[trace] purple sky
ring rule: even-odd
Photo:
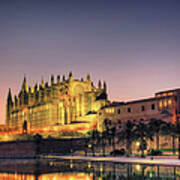
[[[89,72],[96,85],[99,79],[107,81],[109,100],[125,101],[153,96],[154,93],[158,91],[176,88],[180,88],[180,16],[180,0],[158,0],[126,1],[90,0],[60,0],[47,1],[45,0],[33,0],[29,1],[19,0],[1,0],[0,5],[0,80],[1,84],[0,89],[0,122],[3,123],[5,118],[5,107],[8,88],[12,89],[13,95],[19,91],[22,83],[24,74],[26,74],[29,84],[32,85],[36,82],[40,82],[42,75],[45,81],[49,81],[51,74],[68,75],[69,71],[73,71],[74,77],[77,78],[85,77]]]

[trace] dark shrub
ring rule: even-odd
[[[125,155],[125,150],[124,149],[120,149],[120,150],[117,149],[115,150],[111,152],[110,151],[110,155],[117,156],[121,156]]]
[[[162,151],[158,150],[151,149],[148,151],[148,155],[155,156],[162,155]]]

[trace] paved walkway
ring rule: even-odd
[[[107,162],[111,162],[128,163],[143,164],[156,165],[173,166],[180,166],[180,160],[173,158],[165,157],[164,159],[163,157],[159,158],[155,157],[157,158],[152,159],[149,157],[144,158],[134,157],[101,157],[79,156],[48,156],[48,158],[64,159],[75,160],[95,161],[101,162],[102,161]]]

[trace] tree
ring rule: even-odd
[[[162,126],[166,123],[160,119],[151,118],[148,124],[148,127],[152,134],[155,135],[156,139],[156,149],[160,150],[159,149],[159,140],[160,134],[164,133],[162,131]]]
[[[132,152],[132,143],[134,139],[135,136],[133,135],[135,135],[134,132],[135,123],[129,120],[125,123],[125,124],[122,130],[120,127],[120,131],[118,133],[118,137],[119,143],[121,140],[125,140],[126,146],[126,152],[128,153],[126,153],[128,157]]]
[[[116,135],[116,127],[114,127],[116,126],[112,127],[110,131],[110,135],[112,139],[112,147],[113,151],[115,151],[115,147],[116,141],[115,143]]]
[[[144,119],[140,119],[140,122],[139,120],[138,124],[135,125],[135,135],[137,139],[140,139],[140,143],[141,157],[144,157],[144,151],[147,147],[146,138],[152,140],[153,140],[153,134],[151,130],[149,128],[147,124],[148,123],[145,123]]]
[[[104,126],[105,128],[103,132],[103,138],[106,146],[106,141],[108,141],[108,144],[111,145],[112,145],[113,152],[115,150],[115,146],[116,142],[115,143],[116,135],[116,127],[113,123],[112,125],[112,121],[108,119],[105,119],[104,122]]]
[[[85,156],[87,156],[87,151],[88,153],[87,149],[88,151],[89,138],[86,138],[84,144],[84,148]]]
[[[176,127],[174,129],[174,133],[177,135],[178,139],[178,159],[180,159],[180,122],[175,122],[177,123],[173,126]]]
[[[98,143],[96,142],[98,142],[100,138],[99,139],[100,135],[99,132],[97,130],[93,130],[93,131],[88,132],[89,137],[90,135],[90,140],[88,146],[87,144],[88,148],[92,149],[91,150],[94,157],[95,155],[95,147],[96,147]]]
[[[103,131],[101,135],[101,145],[104,158],[105,156],[105,150],[106,144],[107,132],[105,131]]]
[[[165,135],[170,135],[172,139],[172,147],[174,155],[175,153],[175,141],[176,133],[176,129],[175,125],[170,122],[164,122],[164,123],[161,127],[161,129],[162,133],[160,134]]]

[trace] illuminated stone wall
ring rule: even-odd
[[[60,77],[61,76],[57,76],[57,82],[54,81],[54,76],[51,76],[51,84],[46,83],[42,80],[41,84],[38,87],[37,83],[32,89],[30,86],[29,88],[25,77],[23,82],[22,87],[17,97],[15,95],[13,100],[11,93],[11,90],[9,90],[7,101],[6,125],[9,129],[13,129],[22,131],[23,125],[27,124],[27,129],[28,131],[40,128],[61,125],[65,125],[70,124],[74,122],[83,121],[83,119],[87,119],[87,114],[96,112],[103,106],[107,104],[106,84],[104,83],[103,88],[100,81],[97,88],[95,87],[92,82],[89,75],[87,77],[85,81],[83,79],[79,80],[74,79],[71,71],[67,80],[64,75],[61,82]]]

